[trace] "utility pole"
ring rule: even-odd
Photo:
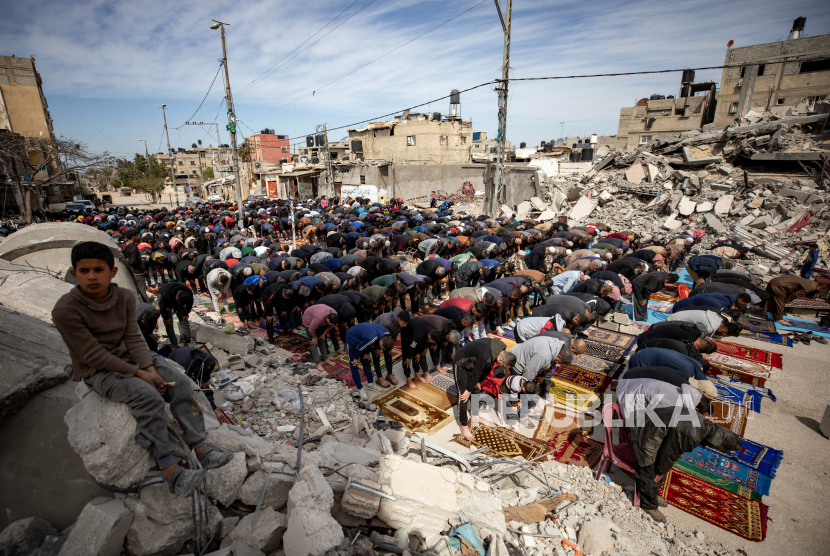
[[[328,184],[331,190],[331,195],[334,196],[333,175],[329,147],[326,124],[324,122],[323,127],[324,141],[326,152],[326,164],[327,178]]]
[[[174,169],[174,157],[173,152],[170,145],[168,128],[166,118],[166,104],[164,104],[160,107],[163,111],[165,131],[170,162],[171,176],[171,183],[176,195],[176,206],[179,207],[179,199],[178,190],[176,185]]]
[[[506,134],[508,99],[508,86],[510,62],[510,49],[512,14],[512,0],[507,0],[506,19],[502,16],[499,0],[494,0],[502,25],[504,33],[504,43],[502,77],[497,88],[499,95],[499,108],[498,112],[499,126],[497,138],[498,144],[498,156],[496,186],[496,198],[498,205],[496,209],[497,215],[504,200],[506,145]]]
[[[235,178],[234,191],[234,195],[238,210],[238,225],[241,230],[244,226],[243,204],[240,173],[239,168],[239,161],[236,138],[236,118],[234,113],[227,60],[226,45],[224,26],[229,24],[215,20],[211,20],[215,23],[211,25],[211,29],[220,29],[221,33],[222,47],[223,57],[222,62],[224,67],[226,90],[226,103],[228,111],[228,120],[227,129],[230,133],[233,165]]]
[[[147,144],[147,140],[140,139],[137,141],[144,142],[145,144],[145,151],[147,159],[149,159],[149,154]]]

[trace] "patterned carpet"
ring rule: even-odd
[[[474,437],[472,443],[459,434],[452,437],[451,441],[469,448],[476,448],[489,447],[484,453],[494,457],[511,458],[519,456],[529,461],[535,459],[551,450],[546,444],[532,440],[510,429],[496,426],[492,427],[476,426],[470,429]]]

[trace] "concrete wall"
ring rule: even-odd
[[[447,164],[443,165],[403,165],[373,166],[355,166],[335,173],[335,181],[344,185],[376,185],[382,198],[400,197],[406,202],[423,202],[428,199],[431,192],[441,190],[450,193],[454,193],[461,189],[465,181],[470,181],[476,190],[482,190],[485,166],[476,164]],[[364,176],[365,183],[361,184],[361,175]]]
[[[470,162],[470,150],[472,143],[472,123],[467,121],[429,121],[419,115],[418,119],[388,122],[393,134],[388,136],[389,128],[376,125],[371,129],[349,130],[349,140],[361,140],[363,152],[353,152],[353,156],[365,161],[383,161],[403,163],[440,164],[462,163]],[[415,145],[408,145],[406,137],[415,137]],[[446,141],[442,145],[442,137],[446,137]]]
[[[724,68],[722,76],[714,124],[718,126],[727,125],[733,122],[737,114],[730,111],[730,107],[740,100],[742,89],[750,84],[743,78],[743,85],[739,87],[742,67],[747,67],[745,75],[749,72],[748,65],[765,64],[763,75],[756,78],[748,109],[762,112],[768,104],[772,107],[777,105],[779,99],[783,99],[783,104],[792,106],[804,101],[809,97],[830,95],[830,71],[801,74],[801,63],[798,58],[812,58],[826,56],[830,53],[830,34],[822,35],[737,48],[728,49],[725,58],[725,65],[741,64],[741,67]]]
[[[42,94],[38,81],[38,75],[31,59],[6,56],[0,56],[0,94],[3,98],[0,107],[0,128],[7,129],[11,124],[11,130],[25,137],[31,137],[49,140],[52,135],[51,120],[45,98]]]
[[[281,160],[285,159],[289,164],[292,160],[290,149],[290,141],[286,138],[281,139],[279,135],[264,134],[258,134],[247,138],[246,140],[249,146],[249,160],[253,162],[265,162],[273,164],[280,164]]]
[[[649,101],[647,106],[621,108],[615,147],[619,150],[634,151],[640,144],[641,136],[652,136],[664,133],[674,133],[692,130],[701,128],[705,114],[705,96],[694,96],[690,97]],[[655,118],[649,127],[648,123],[650,118]]]

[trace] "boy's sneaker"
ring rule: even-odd
[[[207,471],[206,469],[191,470],[179,466],[174,472],[169,485],[170,492],[181,497],[188,497],[196,490],[203,479]]]
[[[235,454],[232,452],[216,447],[208,445],[198,458],[199,463],[201,464],[203,469],[215,469],[223,466],[230,462],[234,458]]]

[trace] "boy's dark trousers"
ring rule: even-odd
[[[175,382],[176,386],[168,386],[163,398],[153,386],[138,377],[122,378],[107,371],[101,371],[90,377],[85,378],[84,382],[98,394],[113,401],[128,405],[141,433],[152,442],[156,450],[155,456],[160,468],[164,468],[175,463],[173,455],[174,448],[168,437],[167,422],[165,415],[165,402],[169,403],[171,412],[183,430],[183,438],[190,449],[196,449],[204,445],[205,431],[204,417],[199,406],[193,396],[191,381],[164,357],[154,356],[153,361],[159,375],[167,382]]]

